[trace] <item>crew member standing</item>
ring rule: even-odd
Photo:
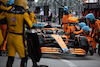
[[[40,13],[39,13],[41,20],[42,23],[44,21],[42,21],[44,16],[44,12],[41,8],[40,11]]]
[[[32,27],[32,23],[29,17],[28,13],[25,12],[25,9],[27,5],[27,1],[25,0],[15,0],[14,2],[15,10],[11,11],[8,11],[7,14],[6,14],[4,19],[0,20],[1,25],[3,22],[1,21],[3,21],[7,22],[8,26],[8,31],[9,31],[7,43],[8,54],[8,58],[7,62],[6,67],[12,67],[14,59],[16,53],[17,51],[21,59],[21,62],[20,67],[26,67],[27,65],[27,60],[26,49],[24,41],[24,34],[25,28],[25,24],[28,24],[29,27]]]
[[[37,23],[36,17],[33,11],[30,11],[28,6],[26,6],[26,10],[25,11],[29,14],[30,18],[30,19],[32,22],[33,23]]]
[[[61,26],[63,25],[63,27],[64,33],[66,31],[66,27],[69,25],[68,20],[69,17],[71,17],[73,16],[69,13],[68,8],[66,5],[63,10],[64,10],[64,14],[62,19]]]

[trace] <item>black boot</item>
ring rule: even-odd
[[[33,66],[31,67],[38,67],[36,62],[35,59],[32,59]]]
[[[8,58],[7,62],[6,67],[12,67],[13,61],[14,61],[14,57],[8,56]]]
[[[94,53],[96,53],[96,49],[94,49]]]
[[[25,58],[21,58],[21,63],[20,67],[27,67],[27,63],[28,57],[23,57]]]

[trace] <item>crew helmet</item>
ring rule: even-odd
[[[80,23],[79,24],[80,28],[84,27],[85,26],[87,25],[83,22],[82,22]]]
[[[28,10],[29,10],[29,7],[27,5],[25,9]]]
[[[6,3],[10,5],[14,4],[14,0],[10,0]]]
[[[90,32],[90,30],[89,26],[85,26],[81,29],[83,29],[86,34],[89,30]]]
[[[94,17],[93,13],[90,13],[88,14],[84,17],[90,19],[91,22],[94,18]]]
[[[62,9],[66,12],[68,12],[68,7],[66,6]]]
[[[15,0],[14,3],[14,5],[20,6],[24,8],[25,9],[27,5],[27,0]]]
[[[6,5],[9,0],[0,0],[0,1]]]

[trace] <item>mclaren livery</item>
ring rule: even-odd
[[[75,47],[75,42],[74,44],[75,40],[69,39],[67,37],[65,34],[66,33],[63,33],[57,29],[55,28],[43,28],[41,31],[41,37],[45,40],[41,42],[44,42],[44,44],[41,44],[41,52],[44,54],[61,54],[65,53],[75,55],[80,55],[85,56],[86,54],[86,50],[80,47]],[[68,42],[69,43],[66,43],[66,39]]]
[[[85,36],[81,36],[75,35],[73,39],[71,39],[66,36],[67,34],[65,32],[58,30],[60,29],[54,28],[53,28],[49,26],[49,28],[44,28],[45,24],[39,24],[41,23],[37,24],[39,23],[34,24],[33,22],[33,25],[36,29],[38,27],[42,28],[40,32],[38,32],[39,34],[38,33],[39,42],[41,46],[41,53],[44,54],[67,54],[78,55],[85,56],[88,52],[88,50],[89,52],[90,50],[90,55],[94,55],[91,53],[92,52],[94,51],[88,49],[94,49],[92,47],[89,43],[88,45],[88,40]],[[87,43],[85,44],[81,43],[84,42],[83,41]],[[90,45],[91,47],[89,47]]]

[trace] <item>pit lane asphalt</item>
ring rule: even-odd
[[[49,67],[100,67],[100,55],[99,57],[98,53],[96,53],[92,56],[88,55],[84,57],[82,56],[78,56],[67,54],[42,54],[42,58],[39,60],[41,61],[36,64],[41,65],[47,65]],[[0,67],[6,67],[7,56],[0,56]],[[16,56],[13,64],[13,67],[20,67],[20,61],[21,61],[17,53],[16,52]],[[32,67],[32,62],[30,58],[28,60],[27,67]]]

